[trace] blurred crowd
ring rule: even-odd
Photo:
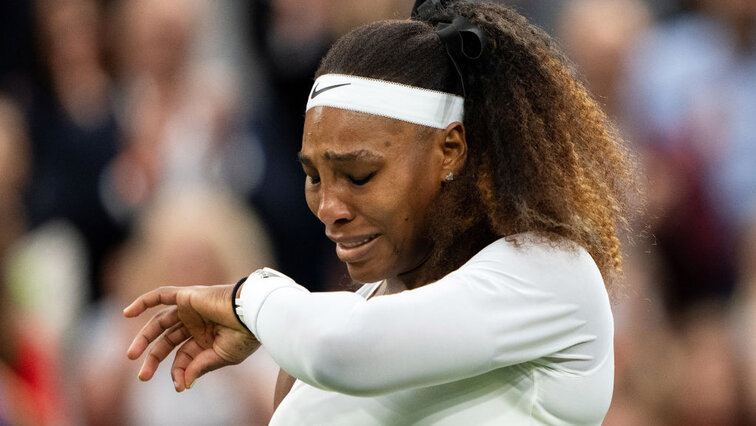
[[[240,365],[201,379],[191,391],[175,394],[165,365],[150,384],[137,381],[138,364],[125,359],[128,340],[144,322],[122,319],[121,309],[137,295],[160,285],[231,283],[262,265],[276,266],[313,291],[349,288],[349,279],[303,199],[303,174],[297,160],[306,99],[318,61],[335,39],[357,25],[379,19],[407,17],[412,0],[220,0],[4,0],[0,5],[0,425],[267,425],[278,367],[262,350]],[[551,33],[567,52],[581,78],[617,124],[637,161],[640,191],[633,235],[626,235],[624,278],[612,288],[615,319],[616,385],[606,425],[756,425],[756,0],[511,0],[506,2]]]

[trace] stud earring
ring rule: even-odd
[[[446,182],[450,182],[454,180],[454,176],[453,172],[449,172],[445,177],[445,180]]]

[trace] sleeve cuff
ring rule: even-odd
[[[288,288],[306,292],[309,291],[287,276],[277,271],[270,268],[264,268],[255,271],[249,276],[241,290],[238,301],[238,311],[243,322],[255,336],[259,340],[259,334],[257,328],[257,323],[258,315],[265,301],[269,295],[275,291],[284,288]]]

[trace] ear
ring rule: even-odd
[[[462,169],[466,161],[467,155],[467,144],[465,134],[465,129],[463,124],[459,122],[453,122],[444,131],[444,139],[439,141],[441,150],[443,154],[442,168],[441,169],[442,174],[440,177],[442,182],[453,180],[453,176],[457,175]]]

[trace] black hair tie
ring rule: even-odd
[[[426,16],[436,11],[440,11],[444,6],[440,0],[416,0],[411,13],[411,18],[417,18],[420,16]]]
[[[459,76],[463,94],[466,99],[465,79],[459,65],[460,61],[473,61],[480,58],[486,45],[486,39],[484,33],[475,25],[463,16],[455,16],[451,22],[445,21],[437,22],[435,29],[445,47],[446,52]],[[411,17],[418,20],[423,16],[427,17],[442,11],[445,7],[442,0],[417,0],[412,10]]]
[[[466,99],[465,78],[459,66],[460,59],[469,61],[476,60],[481,57],[485,44],[485,38],[481,30],[465,18],[461,16],[456,16],[451,23],[444,22],[440,22],[436,25],[435,29],[445,46],[446,52],[459,76],[462,88],[463,95]]]

